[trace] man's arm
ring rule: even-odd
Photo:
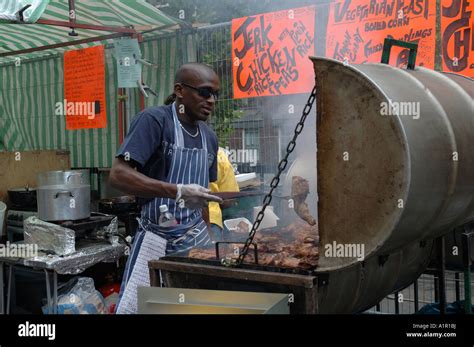
[[[211,227],[210,218],[209,207],[205,207],[203,208],[202,209],[202,215],[203,219],[206,224],[209,230]]]
[[[127,161],[120,157],[114,159],[109,179],[110,184],[117,189],[125,193],[144,198],[148,198],[161,197],[175,199],[177,192],[177,186],[174,184],[163,182],[149,177],[135,170],[130,161]]]

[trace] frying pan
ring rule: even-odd
[[[8,194],[10,202],[14,205],[22,207],[37,207],[36,189],[25,186],[27,187],[12,188],[8,190]]]
[[[139,210],[139,207],[136,201],[135,197],[129,196],[120,196],[115,198],[105,199],[101,199],[99,202],[99,210],[104,213],[111,214],[120,214],[128,212],[135,212]]]

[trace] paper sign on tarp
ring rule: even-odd
[[[69,130],[95,128],[106,128],[106,109],[105,76],[104,46],[100,45],[94,47],[77,50],[68,51],[64,53],[64,100],[62,104],[62,114],[66,114],[66,128]]]
[[[232,36],[233,94],[234,98],[242,98],[310,92],[314,85],[314,79],[313,66],[308,57],[315,54],[314,44],[315,6],[306,7],[275,12],[240,18],[232,20]]]
[[[416,65],[433,69],[435,56],[436,24],[436,0],[413,0],[397,1],[375,0],[370,1],[364,0],[338,0],[330,5],[328,24],[327,28],[326,57],[349,63],[381,62],[384,39],[388,37],[398,40],[418,43],[418,49]],[[390,64],[401,67],[408,63],[409,50],[393,46],[391,54]]]
[[[114,40],[114,53],[117,64],[117,68],[118,88],[137,88],[137,81],[141,81],[142,65],[136,60],[141,58],[141,53],[137,39],[132,39],[127,38],[123,39],[118,39]]]
[[[474,1],[470,0],[454,0],[446,3],[442,2],[441,7],[441,31],[442,35],[443,71],[458,73],[470,77],[474,77],[474,21],[472,16],[474,11]]]

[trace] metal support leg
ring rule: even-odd
[[[47,301],[48,313],[51,314],[52,314],[53,310],[51,296],[50,283],[48,270],[46,269],[44,269],[46,282]]]
[[[456,301],[460,301],[460,279],[458,271],[457,273],[456,271],[454,275],[455,277],[455,299]]]
[[[445,277],[445,246],[444,237],[441,237],[436,240],[439,253],[441,257],[439,265],[439,296],[440,314],[446,314],[446,289],[445,284],[446,286]]]
[[[58,293],[58,288],[57,275],[56,271],[53,271],[53,301],[54,313],[57,314],[58,314],[58,297],[57,299]]]
[[[11,263],[9,266],[8,278],[7,287],[7,297],[6,310],[6,314],[10,314],[11,293],[11,288],[13,273],[13,267],[14,267]]]
[[[0,314],[5,314],[4,307],[4,267],[4,263],[2,262],[0,262]]]
[[[463,261],[464,265],[464,302],[465,314],[472,314],[472,302],[471,273],[471,268],[474,257],[473,251],[470,247],[473,245],[474,235],[474,231],[468,231],[466,226],[466,232],[462,234]]]
[[[398,291],[396,292],[395,293],[395,314],[399,314],[399,303],[398,299],[399,293]]]
[[[471,287],[471,276],[470,267],[469,267],[465,269],[464,273],[464,277],[465,297],[464,303],[465,309],[465,313],[468,314],[472,314],[472,302],[471,298],[472,294]]]
[[[419,308],[419,304],[418,289],[418,278],[414,283],[414,305],[415,313],[418,312]]]

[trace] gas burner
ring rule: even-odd
[[[72,221],[57,221],[53,222],[53,223],[72,230],[77,231],[93,230],[102,227],[109,225],[115,217],[114,215],[107,215],[99,213],[92,212],[90,217],[85,219],[78,220]]]
[[[20,205],[10,204],[9,209],[10,210],[16,211],[29,212],[37,212],[37,206],[33,206],[27,207]]]

